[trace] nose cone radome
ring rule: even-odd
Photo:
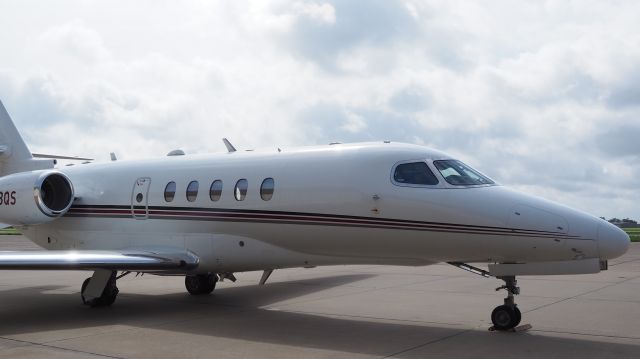
[[[630,238],[627,233],[618,227],[609,223],[601,223],[598,228],[598,242],[599,254],[601,259],[613,259],[619,257],[625,253],[626,253],[630,245]]]

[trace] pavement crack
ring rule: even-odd
[[[429,345],[447,340],[461,335],[470,332],[474,330],[472,329],[468,329],[470,330],[466,330],[439,338],[426,342],[422,344],[418,345],[399,351],[386,356],[382,357],[382,359],[387,358],[389,358],[415,350],[421,348],[425,347]]]
[[[634,258],[636,259],[632,259],[615,263],[613,264],[609,264],[609,267],[613,267],[618,265],[640,261],[640,258]]]
[[[523,312],[528,313],[544,308],[560,303],[564,302],[592,293],[621,284],[638,278],[639,277],[632,277],[619,282],[613,283],[597,288],[588,291],[569,297],[556,301],[542,305]]]
[[[556,330],[536,329],[531,329],[528,331],[532,332],[543,333],[548,333],[567,334],[594,337],[610,338],[621,339],[636,340],[640,340],[640,337],[621,336],[617,335],[600,334],[590,333],[579,332],[567,331]]]
[[[362,315],[344,314],[335,314],[323,312],[306,311],[288,310],[284,310],[271,308],[266,309],[267,310],[309,315],[318,315],[339,318],[365,319],[370,320],[382,320],[384,321],[395,322],[417,324],[427,324],[431,325],[435,324],[439,325],[456,326],[460,326],[464,324],[460,323],[453,323],[432,321],[418,320],[405,319],[391,318],[371,316]]]
[[[75,349],[66,348],[48,344],[44,343],[40,343],[29,341],[5,337],[0,337],[0,338],[5,340],[23,344],[40,347],[59,350],[69,352],[77,353],[87,355],[91,355],[99,357],[117,359],[126,359],[123,357],[121,357],[103,354]]]

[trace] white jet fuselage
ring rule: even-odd
[[[238,152],[223,154],[177,156],[148,161],[122,161],[71,166],[60,169],[73,183],[76,198],[66,215],[51,222],[21,228],[30,239],[47,249],[112,250],[127,248],[180,248],[195,253],[199,258],[198,272],[225,272],[337,264],[369,264],[425,265],[443,261],[454,262],[525,263],[551,261],[568,261],[593,258],[605,260],[624,254],[629,244],[626,234],[605,221],[565,206],[514,191],[499,185],[456,186],[448,183],[434,165],[433,160],[450,159],[448,155],[421,146],[390,143],[321,146],[281,152]],[[438,180],[437,185],[416,185],[396,183],[392,172],[398,163],[425,161]],[[274,179],[273,197],[265,201],[261,196],[261,184],[268,178]],[[243,178],[249,185],[243,200],[236,200],[236,183]],[[192,201],[187,200],[187,188],[192,181],[198,181],[197,197]],[[220,198],[210,196],[210,187],[218,179],[223,185]],[[169,182],[176,182],[173,201],[165,200],[165,190]]]

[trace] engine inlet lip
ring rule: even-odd
[[[57,171],[48,171],[40,174],[36,181],[34,185],[34,199],[37,206],[42,213],[49,217],[59,217],[65,214],[69,210],[73,203],[75,197],[75,193],[73,185],[69,178],[61,172]],[[48,207],[44,202],[41,189],[44,181],[52,175],[57,175],[62,177],[66,182],[69,187],[71,198],[69,202],[66,207],[60,210],[55,210]]]

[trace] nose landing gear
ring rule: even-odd
[[[496,278],[503,280],[506,284],[495,289],[497,291],[503,289],[507,290],[507,296],[504,300],[504,304],[497,307],[491,312],[491,318],[493,325],[489,330],[506,331],[522,331],[532,328],[529,324],[518,327],[522,319],[522,315],[515,302],[514,296],[520,294],[520,289],[517,285],[516,276],[497,276]],[[447,263],[459,268],[484,277],[489,278],[493,277],[490,272],[470,265],[462,262],[447,262]]]
[[[496,291],[503,289],[507,290],[507,296],[504,300],[504,304],[495,308],[492,312],[491,319],[495,330],[503,331],[513,329],[520,323],[522,316],[520,311],[515,303],[514,296],[520,294],[520,289],[517,285],[517,281],[515,276],[506,276],[497,278],[505,281],[505,285],[496,288]]]

